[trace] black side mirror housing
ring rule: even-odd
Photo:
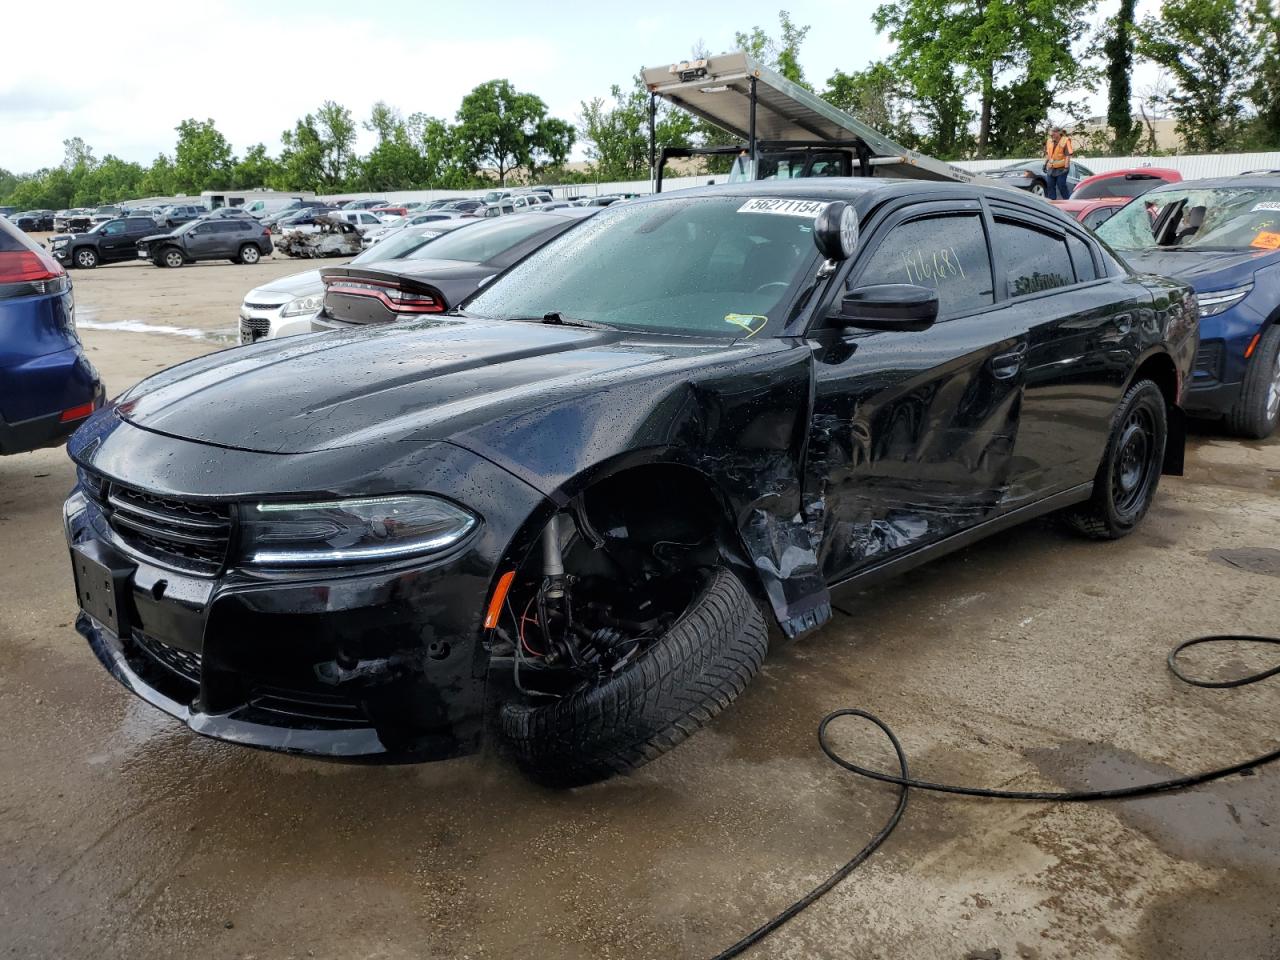
[[[924,331],[933,326],[938,314],[939,304],[936,292],[926,287],[912,284],[878,284],[858,288],[846,294],[842,299],[837,317],[842,325],[871,330]]]

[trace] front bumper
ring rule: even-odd
[[[136,462],[144,446],[158,464],[182,457],[194,466],[187,477],[167,475],[198,497],[221,484],[224,496],[254,475],[279,477],[287,458],[220,450],[221,470],[198,483],[201,445],[160,437],[121,423],[96,440],[93,428],[110,415],[103,414],[72,440],[71,455],[82,464],[82,479],[63,512],[82,611],[75,625],[105,668],[127,689],[204,736],[267,749],[329,757],[397,762],[442,759],[475,752],[483,735],[489,655],[481,625],[485,602],[514,531],[542,501],[536,491],[483,459],[450,444],[413,444],[421,456],[413,474],[433,476],[440,494],[464,488],[486,491],[483,504],[468,503],[485,519],[476,533],[450,553],[395,564],[314,571],[252,571],[229,562],[216,576],[191,574],[144,552],[112,525],[109,495],[86,496],[92,475],[123,484],[119,468]],[[312,461],[297,474],[335,496],[354,493],[330,481],[358,451],[339,450],[290,458]],[[119,580],[114,608],[118,632],[84,592],[86,555]],[[170,497],[159,476],[134,469],[128,483]],[[365,450],[364,492],[379,472]]]

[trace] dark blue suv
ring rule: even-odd
[[[104,401],[104,385],[86,356],[75,330],[72,288],[64,269],[43,250],[8,223],[0,219],[0,454],[11,454],[59,444]]]
[[[1197,290],[1201,313],[1199,354],[1185,406],[1192,416],[1225,420],[1229,429],[1242,436],[1259,439],[1269,436],[1280,421],[1280,175],[1264,174],[1179,182],[1160,187],[1133,201],[1097,229],[1097,234],[1119,252],[1135,270],[1183,279]]]

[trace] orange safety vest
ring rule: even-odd
[[[1069,165],[1068,150],[1074,153],[1074,149],[1069,136],[1063,136],[1055,146],[1051,139],[1046,142],[1047,165],[1052,169],[1063,170],[1067,169]]]

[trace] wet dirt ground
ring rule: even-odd
[[[132,697],[105,675],[70,625],[76,610],[58,512],[73,475],[61,450],[0,459],[0,957],[73,958],[637,958],[709,956],[794,899],[865,843],[892,809],[894,788],[855,780],[824,759],[815,745],[815,724],[830,709],[857,705],[883,716],[899,734],[919,777],[1025,789],[1109,787],[1215,766],[1273,748],[1280,737],[1278,681],[1232,691],[1189,689],[1170,677],[1163,658],[1176,640],[1208,632],[1280,633],[1280,440],[1245,444],[1205,430],[1192,439],[1186,478],[1164,478],[1157,505],[1139,532],[1116,544],[1087,543],[1046,522],[1011,531],[871,592],[841,598],[838,619],[815,637],[773,650],[761,676],[710,728],[633,777],[567,793],[533,787],[497,752],[429,766],[358,767],[266,754],[200,739]],[[1280,768],[1267,768],[1179,796],[1084,806],[997,803],[914,794],[901,828],[858,873],[751,955],[784,958],[1093,958],[1274,960],[1280,956]],[[255,269],[214,264],[168,271],[132,264],[75,275],[78,303],[96,319],[231,331],[239,298],[250,286],[308,265],[266,263]],[[193,337],[88,329],[83,338],[114,393],[156,369],[222,344]],[[1189,655],[1193,670],[1241,672],[1274,662],[1274,648]],[[845,753],[889,766],[887,747],[852,724],[837,735]]]

